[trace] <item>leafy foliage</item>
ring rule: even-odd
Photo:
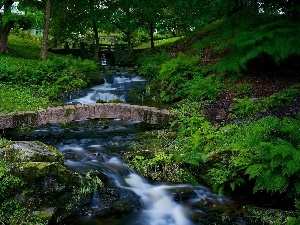
[[[138,72],[141,75],[147,78],[156,78],[159,74],[160,69],[161,71],[161,65],[165,62],[170,59],[169,55],[164,51],[154,54],[152,54],[142,57],[139,60],[139,64],[140,62],[141,66]]]
[[[277,107],[281,107],[290,105],[294,99],[300,96],[300,92],[299,91],[300,87],[299,83],[285,89],[278,93],[273,94],[268,97],[262,99],[246,97],[242,99],[235,98],[235,102],[237,103],[230,108],[231,113],[235,116],[247,116],[252,115],[261,111],[265,111],[271,108]]]
[[[194,165],[197,165],[205,160],[207,152],[209,148],[213,142],[212,141],[215,136],[218,136],[218,133],[215,127],[211,125],[209,121],[207,121],[203,115],[202,106],[195,102],[190,102],[186,101],[183,106],[173,111],[178,116],[178,120],[173,122],[172,127],[178,129],[178,135],[176,139],[169,147],[174,150],[174,156],[177,161],[183,162]]]
[[[15,57],[4,55],[0,55],[0,81],[15,84],[21,86],[34,86],[36,85],[40,87],[40,93],[43,96],[47,96],[51,99],[58,99],[62,93],[68,92],[84,88],[98,79],[98,70],[97,66],[94,62],[87,60],[83,60],[70,57],[54,57],[45,61],[34,60],[34,53],[39,52],[39,48],[36,42],[25,39],[30,43],[27,47],[28,50],[23,51],[19,49],[19,51],[13,54],[18,57]],[[20,39],[16,39],[12,38],[12,40],[17,40],[16,45],[19,43]],[[24,59],[19,57],[26,57],[30,54],[32,55]],[[17,53],[21,51],[21,55]]]
[[[22,224],[26,225],[41,224],[45,224],[41,219],[34,215],[29,212],[29,210],[22,206],[21,203],[13,199],[17,193],[22,194],[22,189],[25,185],[25,182],[16,175],[12,168],[12,166],[4,161],[0,160],[0,222],[7,224]],[[3,148],[3,146],[7,145],[7,141],[3,139],[0,139],[0,144]]]
[[[269,55],[274,61],[278,65],[284,60],[293,55],[299,55],[300,46],[298,46],[299,32],[299,20],[295,20],[288,15],[270,14],[263,13],[257,14],[246,9],[234,14],[234,15],[227,19],[215,22],[202,32],[207,31],[205,36],[199,41],[194,43],[193,47],[193,51],[201,51],[207,48],[211,49],[211,55],[223,56],[212,64],[209,64],[207,70],[216,70],[221,72],[240,73],[244,70],[247,69],[248,63],[251,59],[259,58],[263,54]]]
[[[0,206],[0,221],[4,224],[12,224],[33,225],[38,225],[36,224],[42,225],[46,225],[47,223],[37,216],[35,215],[26,208],[20,204],[21,203],[15,200],[5,200]]]
[[[284,118],[282,121],[274,117],[269,116],[255,122],[244,124],[224,126],[220,131],[226,131],[225,135],[226,141],[221,148],[225,147],[231,149],[232,155],[222,163],[217,163],[215,168],[211,169],[209,174],[218,185],[223,185],[228,182],[233,189],[247,178],[246,174],[251,179],[255,179],[255,184],[253,190],[254,192],[266,190],[272,193],[279,192],[288,192],[293,196],[298,196],[300,193],[298,172],[300,168],[300,159],[299,138],[294,135],[292,129],[287,129],[292,123],[292,127],[299,129],[300,125],[299,119]],[[224,173],[227,174],[224,178]]]

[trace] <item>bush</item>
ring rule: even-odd
[[[253,179],[255,182],[252,192],[267,191],[271,193],[281,193],[285,192],[289,198],[298,197],[300,193],[299,170],[300,172],[300,151],[299,147],[300,141],[299,135],[295,133],[294,128],[299,129],[300,125],[300,119],[285,118],[281,120],[275,117],[268,116],[257,121],[251,123],[227,125],[220,130],[225,136],[219,141],[225,142],[217,147],[219,149],[230,149],[231,153],[224,161],[216,163],[214,168],[211,169],[209,174],[217,187],[230,185],[232,189],[249,179]]]
[[[27,86],[36,85],[40,86],[40,90],[43,95],[48,95],[52,99],[58,99],[62,93],[69,92],[88,87],[86,86],[99,80],[98,70],[97,66],[93,61],[87,60],[83,60],[70,57],[57,57],[43,61],[28,60],[4,56],[0,56],[0,81],[9,82],[21,86],[25,85]]]
[[[181,94],[185,84],[188,80],[192,80],[200,76],[201,76],[200,69],[196,64],[199,60],[199,56],[189,57],[182,53],[179,53],[177,58],[172,59],[162,64],[162,67],[160,71],[158,79],[161,83],[161,91],[162,89],[161,96],[162,100],[166,102],[170,102],[178,98],[182,98]]]
[[[290,105],[293,101],[294,99],[300,96],[300,87],[299,83],[285,89],[278,93],[275,93],[263,99],[253,98],[245,97],[247,98],[240,99],[236,98],[234,99],[236,103],[229,109],[233,116],[248,116],[252,115],[261,111],[266,111],[269,109],[277,107],[281,107]]]
[[[138,71],[139,74],[147,78],[156,79],[159,74],[160,69],[161,71],[161,66],[162,64],[170,59],[170,56],[164,51],[162,51],[162,52],[154,54],[151,54],[143,57],[139,60],[139,64],[141,65],[140,69]]]

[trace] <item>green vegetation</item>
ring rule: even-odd
[[[287,118],[279,119],[272,116],[268,116],[256,121],[238,122],[231,124],[220,126],[214,126],[205,119],[203,112],[203,107],[196,103],[189,103],[187,102],[174,112],[178,115],[178,119],[173,124],[173,128],[177,131],[177,135],[171,139],[167,135],[168,133],[160,133],[161,145],[155,144],[155,148],[147,147],[152,153],[146,152],[140,156],[136,156],[131,160],[131,165],[141,173],[149,176],[149,170],[158,170],[159,167],[163,174],[167,172],[173,173],[173,171],[163,169],[164,165],[174,164],[175,165],[181,165],[180,169],[195,176],[197,180],[202,180],[206,176],[206,181],[220,191],[230,188],[233,190],[240,186],[249,185],[250,180],[254,180],[253,193],[264,191],[271,193],[282,193],[288,198],[298,198],[300,193],[300,187],[298,174],[300,169],[300,139],[298,133],[300,126],[300,117],[296,118]],[[160,152],[159,148],[164,148],[164,153]],[[164,177],[174,177],[170,173]],[[194,173],[200,169],[201,173]]]
[[[14,171],[10,164],[9,164],[4,161],[0,160],[0,179],[1,183],[0,188],[0,222],[4,224],[25,224],[29,225],[40,224],[47,224],[43,220],[36,216],[25,207],[21,205],[19,201],[13,199],[16,193],[21,194],[25,191],[21,189],[26,187],[26,182],[18,177]],[[7,145],[7,141],[0,138],[0,147]]]
[[[59,104],[59,99],[62,94],[81,89],[86,87],[99,79],[98,74],[98,69],[95,63],[91,61],[74,58],[70,56],[66,57],[60,57],[49,54],[51,57],[45,61],[39,61],[40,44],[37,40],[25,39],[15,36],[10,36],[11,52],[9,55],[0,55],[0,90],[0,100],[1,104],[0,109],[0,113],[5,113],[26,110],[33,110]]]
[[[172,171],[184,171],[177,174],[190,174],[189,181],[203,182],[212,187],[218,192],[246,189],[252,189],[253,194],[265,193],[269,196],[278,195],[290,200],[299,199],[300,194],[298,173],[300,169],[300,141],[298,133],[300,126],[300,117],[293,118],[269,116],[256,120],[249,119],[251,116],[277,108],[289,106],[295,99],[299,99],[299,84],[287,86],[280,91],[261,97],[252,96],[256,84],[237,82],[237,86],[231,82],[244,78],[251,72],[263,77],[264,73],[271,73],[276,70],[281,71],[281,76],[296,73],[294,67],[287,68],[280,66],[292,56],[299,55],[300,47],[293,44],[299,37],[298,33],[299,21],[291,22],[291,17],[287,16],[248,13],[250,11],[240,11],[229,18],[216,21],[198,31],[188,38],[180,40],[158,52],[143,58],[140,62],[141,68],[139,73],[149,75],[153,80],[149,87],[155,100],[172,103],[179,103],[174,111],[179,118],[172,125],[172,130],[161,132],[163,143],[158,145],[146,143],[147,147],[140,146],[141,149],[148,149],[131,159],[131,165],[144,175],[154,179],[161,179],[161,176],[152,176],[155,170],[168,177],[170,182],[176,182]],[[238,97],[234,97],[229,109],[230,118],[244,117],[243,121],[235,122],[228,124],[212,124],[210,119],[206,113],[207,106],[216,99],[224,91]],[[173,157],[159,161],[159,169],[154,167],[157,157],[157,151],[163,151],[168,155]],[[288,224],[296,224],[300,219],[290,217],[281,220]],[[174,136],[168,138],[168,133],[176,131]],[[170,164],[175,165],[171,170],[167,169]],[[240,24],[241,19],[246,22]],[[183,181],[187,179],[180,177]],[[167,56],[162,57],[167,52]]]
[[[291,86],[278,93],[275,93],[269,96],[262,99],[254,98],[247,97],[242,99],[237,99],[239,98],[234,99],[236,103],[230,108],[230,110],[232,114],[232,116],[249,116],[257,113],[266,111],[269,109],[277,107],[282,107],[290,105],[294,99],[299,97],[300,95],[300,85],[296,83],[296,85]]]
[[[139,68],[138,73],[149,80],[144,96],[147,100],[172,104],[174,113],[178,116],[169,129],[146,133],[152,141],[145,140],[133,147],[126,159],[129,165],[143,175],[153,180],[171,182],[186,182],[194,184],[204,183],[220,193],[244,189],[251,190],[254,195],[262,193],[269,197],[278,196],[296,203],[294,215],[290,215],[284,220],[275,218],[274,223],[286,223],[290,225],[298,223],[300,190],[299,174],[300,168],[300,116],[299,109],[293,109],[293,117],[263,116],[272,113],[272,109],[278,109],[290,106],[300,98],[298,64],[300,52],[300,5],[295,1],[241,1],[236,0],[204,1],[146,1],[128,0],[106,1],[102,8],[94,1],[85,2],[76,0],[71,2],[52,1],[52,42],[62,45],[67,39],[78,43],[83,40],[99,45],[98,30],[116,33],[128,44],[130,55],[132,43],[145,43],[150,40],[151,51],[143,50],[146,46],[140,45],[137,52],[142,56],[138,60]],[[9,7],[4,7],[4,12],[0,16],[1,37],[7,37],[14,24],[20,23],[18,29],[13,29],[9,38],[9,46],[1,43],[0,52],[10,52],[6,55],[0,54],[0,113],[6,113],[22,110],[34,110],[56,104],[62,94],[84,88],[98,79],[98,68],[94,62],[71,57],[59,57],[49,53],[47,61],[40,61],[40,38],[35,38],[20,30],[24,29],[16,15],[11,15]],[[28,212],[19,205],[13,210],[13,198],[25,184],[6,162],[0,161],[0,200],[2,200],[0,219],[15,223],[14,219]],[[251,81],[250,76],[263,78],[266,74],[281,79],[289,76],[292,80],[271,92],[259,90],[261,95],[255,96],[256,83]],[[100,180],[87,174],[88,185],[74,191],[72,195],[87,194],[102,184]],[[20,0],[20,7],[38,9],[39,5]],[[185,37],[153,41],[161,36],[185,36]],[[217,118],[223,109],[227,117],[220,122]],[[67,207],[71,208],[80,201],[75,199]],[[13,1],[0,1],[0,8],[6,3],[10,5]],[[270,218],[268,213],[257,213],[266,218]],[[126,58],[133,60],[137,55],[133,54]],[[159,30],[159,35],[154,37],[154,29]],[[13,217],[8,217],[1,211],[10,213]],[[0,146],[6,144],[5,140],[0,140]],[[163,44],[153,51],[154,45]],[[21,217],[30,224],[32,220]],[[83,34],[79,41],[78,33]],[[93,39],[86,37],[93,34]]]
[[[31,87],[27,87],[25,88],[21,86],[15,85],[4,84],[0,84],[0,112],[1,114],[5,114],[10,112],[25,111],[33,111],[37,110],[41,108],[45,108],[49,106],[55,105],[56,103],[49,101],[49,99],[45,97],[39,97],[39,93],[35,88]]]
[[[155,46],[158,47],[167,45],[176,41],[180,40],[183,37],[173,37],[169,38],[164,38],[157,40],[154,41]],[[139,44],[134,48],[137,49],[147,49],[149,48],[151,43],[149,42],[144,42]]]

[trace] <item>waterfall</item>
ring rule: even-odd
[[[76,103],[87,104],[91,104],[96,103],[97,100],[101,100],[106,102],[118,99],[126,103],[127,103],[126,95],[128,91],[134,87],[138,87],[139,86],[146,81],[146,80],[141,77],[130,74],[127,70],[123,70],[125,71],[116,72],[111,75],[114,79],[105,79],[105,84],[97,85],[91,88],[85,96],[78,98],[71,99],[68,104]]]

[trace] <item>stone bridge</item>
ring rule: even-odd
[[[33,127],[51,123],[60,123],[74,121],[78,121],[86,119],[101,119],[103,118],[112,119],[116,118],[124,120],[129,120],[143,122],[149,124],[160,124],[158,125],[169,124],[176,117],[169,111],[165,109],[160,109],[153,107],[113,103],[97,103],[95,104],[83,105],[79,104],[75,105],[68,105],[51,108],[42,109],[35,111],[29,111],[0,115],[0,129],[24,127],[24,126]]]

